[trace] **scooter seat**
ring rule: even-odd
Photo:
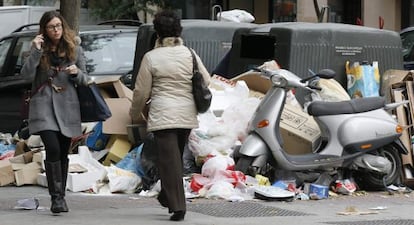
[[[309,115],[316,116],[334,115],[343,114],[349,114],[365,112],[381,108],[385,106],[385,99],[382,97],[366,97],[364,98],[359,98],[345,101],[335,102],[315,101],[310,104],[307,109]]]

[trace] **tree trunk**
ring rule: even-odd
[[[65,19],[70,27],[77,33],[79,33],[79,20],[80,12],[81,0],[61,0],[60,3],[60,12],[61,14]]]

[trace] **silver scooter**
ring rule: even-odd
[[[288,70],[280,69],[274,71],[254,68],[254,70],[270,80],[272,85],[262,100],[249,123],[249,133],[239,149],[234,150],[233,155],[236,162],[235,169],[250,175],[263,174],[268,166],[284,171],[321,174],[326,172],[340,178],[351,174],[359,186],[368,189],[381,189],[388,185],[400,182],[402,170],[401,163],[401,154],[408,154],[407,150],[399,139],[403,130],[392,115],[386,111],[400,106],[402,103],[385,104],[384,97],[370,97],[337,102],[317,101],[313,100],[321,89],[315,84],[320,79],[330,79],[335,76],[335,72],[329,69],[325,69],[304,79],[300,78]],[[283,142],[279,129],[279,125],[286,100],[287,94],[290,89],[295,89],[297,93],[302,93],[303,98],[301,102],[309,115],[313,116],[321,131],[321,141],[319,147],[310,153],[299,155],[293,155],[286,153],[283,149]],[[313,180],[302,180],[307,183]]]

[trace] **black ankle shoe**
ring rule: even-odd
[[[61,200],[62,210],[61,212],[69,212],[69,210],[66,202],[64,198],[62,196]]]
[[[52,197],[50,211],[53,213],[59,213],[63,211],[64,210],[62,204],[62,203],[59,198],[55,197]]]
[[[172,216],[170,218],[171,221],[180,221],[184,220],[184,218],[186,211],[177,211],[175,212],[174,212]]]
[[[169,208],[168,207],[168,203],[167,201],[164,197],[160,197],[163,195],[158,195],[157,199],[158,201],[161,205],[161,206]]]

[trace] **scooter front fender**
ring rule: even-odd
[[[241,146],[240,151],[239,149],[240,154],[252,157],[256,157],[258,156],[267,154],[269,152],[269,148],[268,147],[262,139],[263,138],[259,137],[256,133],[252,133],[247,136],[247,137]]]

